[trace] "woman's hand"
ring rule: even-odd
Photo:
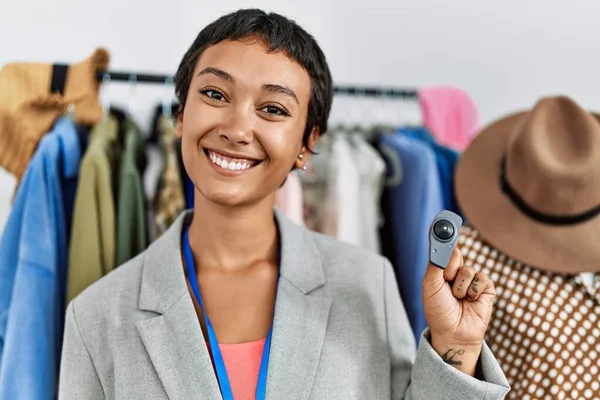
[[[494,298],[496,294],[493,284],[487,275],[477,272],[471,267],[464,267],[462,254],[455,248],[445,271],[429,263],[423,282],[423,298],[425,313],[431,334],[431,343],[433,347],[445,362],[470,375],[474,375],[477,362],[480,355],[486,331],[490,322]]]

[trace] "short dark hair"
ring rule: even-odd
[[[327,123],[333,98],[333,84],[331,74],[324,54],[315,39],[295,22],[285,17],[275,13],[267,13],[258,9],[242,9],[221,17],[207,26],[201,31],[185,54],[178,68],[175,78],[175,90],[182,112],[185,106],[194,68],[202,52],[208,47],[225,40],[241,40],[249,38],[257,39],[268,47],[268,52],[276,52],[281,51],[304,68],[308,73],[311,80],[311,95],[308,107],[308,114],[302,143],[308,148],[308,137],[315,126],[319,128],[320,134],[327,133]]]

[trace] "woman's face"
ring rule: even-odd
[[[185,108],[177,123],[178,132],[182,139],[182,155],[185,167],[198,192],[210,201],[227,206],[248,205],[262,201],[276,191],[294,165],[299,168],[308,160],[309,154],[302,144],[311,89],[310,76],[300,65],[281,53],[267,53],[265,45],[256,41],[224,41],[206,49],[201,55],[193,72]],[[315,129],[311,142],[311,148],[318,136]]]

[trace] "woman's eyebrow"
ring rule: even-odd
[[[284,86],[276,84],[266,84],[262,86],[263,90],[274,93],[280,93],[286,95],[290,97],[298,104],[299,104],[298,98],[297,97],[293,90],[290,89]]]
[[[211,74],[232,83],[235,83],[235,80],[233,76],[226,72],[220,69],[212,67],[208,67],[206,68],[205,68],[197,74],[197,77],[207,74]]]

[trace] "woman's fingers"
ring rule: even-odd
[[[472,282],[476,275],[476,272],[474,268],[469,266],[463,266],[458,269],[453,284],[452,291],[454,296],[458,299],[462,299],[466,297],[467,293],[471,286]]]
[[[492,284],[490,279],[485,273],[477,272],[471,282],[467,291],[467,299],[471,301],[476,301],[479,297],[488,287],[488,285]]]

